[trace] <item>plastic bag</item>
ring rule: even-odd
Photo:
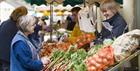
[[[139,43],[140,38],[139,40],[140,36],[140,30],[135,30],[131,31],[118,37],[113,43],[112,46],[114,49],[114,53],[116,61],[118,61],[118,62],[122,60],[130,55],[131,55],[132,51],[133,52],[137,47],[138,49]]]
[[[95,21],[93,20],[93,16],[91,16],[89,11],[91,10],[87,7],[79,11],[78,17],[80,29],[81,30],[85,32],[93,32],[91,33],[95,32]]]

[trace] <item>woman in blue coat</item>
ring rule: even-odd
[[[44,57],[40,59],[38,54],[37,52],[37,48],[34,48],[36,47],[32,44],[27,36],[32,33],[34,32],[35,22],[36,21],[35,17],[27,15],[26,16],[22,16],[19,20],[18,22],[19,24],[19,30],[15,36],[12,41],[11,48],[11,58],[10,71],[38,71],[42,70],[44,64],[48,64],[49,60],[47,57]]]

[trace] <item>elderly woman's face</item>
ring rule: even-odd
[[[111,18],[115,15],[112,10],[108,9],[104,10],[102,10],[102,12],[106,19],[110,19]]]
[[[27,25],[27,29],[29,33],[33,33],[34,31],[35,25],[36,25],[34,21],[31,21],[30,24]]]

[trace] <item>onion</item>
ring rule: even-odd
[[[96,67],[92,66],[91,69],[92,71],[96,71]]]
[[[103,64],[107,65],[108,64],[108,60],[104,58],[102,61],[103,61]]]
[[[89,63],[88,58],[87,60],[86,58],[85,63]]]
[[[97,71],[104,71],[102,69],[98,69]]]
[[[96,53],[95,55],[92,56],[92,59],[95,59],[99,57]]]
[[[106,52],[101,52],[97,55],[100,55],[98,56],[103,58],[108,54]]]
[[[109,63],[109,65],[113,65],[114,64],[114,60],[111,60]]]
[[[104,57],[106,55],[103,53],[99,53],[100,58],[101,57]]]
[[[107,69],[108,67],[109,66],[104,66],[103,70]]]
[[[91,60],[90,62],[93,66],[94,64],[95,66],[96,62],[95,60]]]
[[[91,66],[91,63],[88,61],[86,61],[86,65],[87,67]]]
[[[97,63],[95,64],[96,68],[100,68],[101,64]]]
[[[86,63],[92,64],[91,63],[92,57],[90,57],[86,59]]]
[[[108,60],[112,59],[111,55],[107,55],[106,57]]]
[[[102,63],[103,62],[102,58],[99,58],[95,60],[99,63]]]
[[[96,67],[92,66],[90,66],[89,68],[88,66],[88,71],[96,71]]]
[[[94,58],[96,62],[101,63],[102,63],[102,58],[97,55],[97,57],[95,54],[95,58]]]
[[[86,60],[89,61],[90,61],[94,58],[90,57]]]
[[[90,63],[86,63],[86,66],[89,67],[92,65]]]

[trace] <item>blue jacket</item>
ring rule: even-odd
[[[15,36],[12,41],[11,48],[11,57],[10,61],[11,61],[10,67],[10,71],[40,71],[43,67],[43,63],[42,65],[41,59],[40,61],[37,53],[37,50],[32,44],[29,40],[23,33],[19,31]]]
[[[112,26],[112,30],[110,31],[104,27],[103,28],[101,32],[101,35],[103,40],[109,38],[110,39],[111,37],[111,39],[115,37],[117,37],[123,34],[123,33],[128,31],[128,28],[126,23],[122,16],[118,13],[116,13],[112,18],[104,21],[102,22],[107,22]]]

